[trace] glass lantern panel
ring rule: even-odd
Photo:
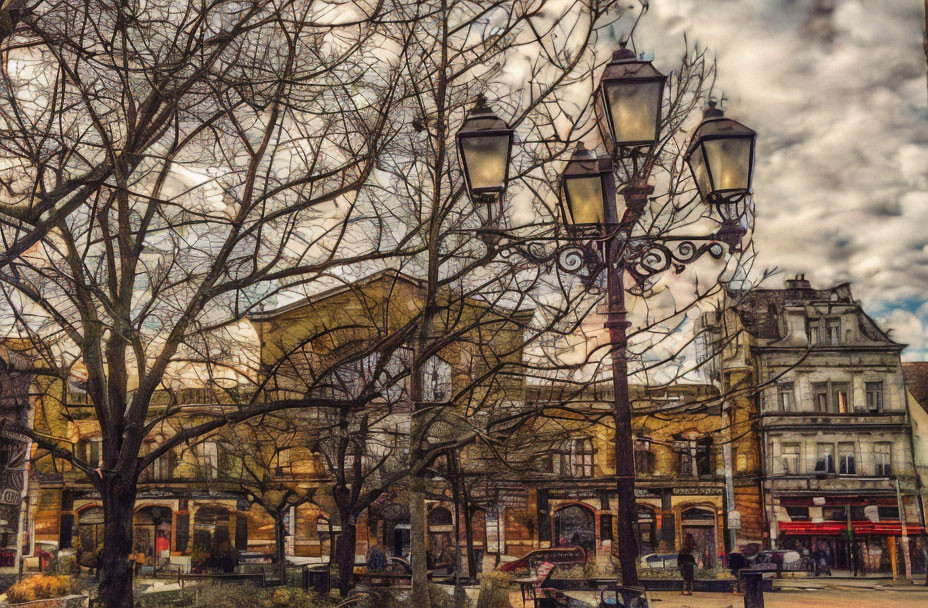
[[[566,180],[566,186],[572,224],[599,224],[604,223],[604,209],[602,181],[599,175],[591,177],[571,178]]]
[[[748,190],[750,186],[749,182],[751,159],[751,138],[745,137],[708,140],[703,143],[715,191],[742,190]]]
[[[461,143],[463,158],[469,176],[471,189],[475,191],[492,190],[502,190],[505,184],[507,165],[509,158],[509,134],[487,136],[487,135],[463,137]]]
[[[615,133],[617,146],[655,141],[657,136],[657,123],[662,101],[661,96],[661,82],[629,82],[627,83],[612,83],[605,87]]]
[[[712,190],[708,172],[706,166],[702,146],[698,146],[690,157],[689,162],[699,192],[703,199],[707,199],[709,194]]]

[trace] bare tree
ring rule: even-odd
[[[262,508],[274,520],[275,555],[279,578],[285,585],[287,580],[286,567],[286,518],[291,511],[314,500],[316,487],[312,480],[321,477],[318,465],[309,448],[320,440],[326,430],[319,427],[315,418],[300,410],[288,410],[253,418],[220,430],[217,437],[228,450],[227,455],[234,459],[230,478],[224,481],[234,483],[250,502]]]
[[[46,1],[19,22],[17,34],[3,43],[9,57],[0,109],[5,164],[0,172],[9,202],[0,207],[0,222],[10,261],[0,271],[5,315],[38,355],[37,373],[56,375],[65,391],[71,373],[82,373],[103,435],[103,465],[99,471],[57,443],[32,433],[39,446],[83,471],[104,500],[106,550],[100,594],[108,608],[132,605],[127,562],[138,473],[172,448],[256,417],[299,407],[332,433],[318,445],[332,476],[333,498],[346,525],[400,478],[409,484],[414,605],[428,608],[424,498],[435,459],[475,442],[501,446],[518,423],[538,415],[538,406],[524,403],[525,384],[565,384],[579,391],[608,373],[611,346],[589,330],[603,291],[593,266],[585,277],[561,274],[551,248],[559,229],[557,175],[576,142],[595,140],[590,97],[604,57],[600,36],[630,25],[616,0],[508,2],[346,2],[334,10],[308,0],[257,3],[219,2],[176,11],[173,0],[114,6],[95,0],[79,7]],[[713,70],[702,52],[688,50],[668,83],[662,140],[652,153],[619,168],[629,181],[651,171],[661,188],[634,231],[653,238],[711,222],[683,168],[684,132],[711,91]],[[749,245],[725,267],[700,266],[679,300],[666,304],[666,284],[641,267],[628,287],[635,300],[632,373],[646,375],[682,359],[678,327],[751,257]],[[520,135],[505,203],[472,205],[454,152],[454,135],[477,94],[484,94]],[[273,345],[239,322],[280,299],[315,295],[342,289],[359,303],[357,315],[315,316],[288,342]],[[176,399],[152,408],[156,391],[171,393],[193,381],[209,389],[218,407],[193,413]],[[386,422],[400,413],[410,424],[400,460],[394,446],[378,446]],[[355,539],[343,532],[337,551],[344,586],[349,582]],[[389,271],[391,279],[372,297],[363,278]],[[174,430],[143,454],[143,440],[166,425]],[[669,268],[673,260],[657,257],[646,268]],[[448,366],[449,381],[436,384],[442,361]],[[690,372],[680,365],[669,372],[671,379]]]
[[[127,556],[131,548],[133,508],[140,471],[174,447],[225,426],[271,411],[314,404],[301,402],[258,403],[254,389],[229,398],[229,390],[257,379],[245,342],[233,324],[291,277],[312,277],[349,258],[338,248],[357,196],[395,127],[386,120],[396,97],[402,94],[397,84],[396,57],[379,52],[378,23],[387,13],[381,4],[358,2],[336,11],[302,0],[243,4],[223,1],[192,5],[172,2],[114,3],[93,0],[85,3],[43,2],[19,20],[17,34],[5,40],[0,125],[4,133],[0,224],[7,261],[0,272],[5,323],[32,345],[38,373],[57,376],[65,393],[72,373],[83,376],[102,435],[102,467],[91,465],[54,440],[31,433],[37,445],[81,469],[101,496],[106,520],[100,598],[108,608],[133,605]],[[152,396],[189,381],[191,374],[222,396],[217,401],[230,404],[205,419],[185,413],[176,400],[152,408]],[[144,456],[141,448],[148,434],[166,424],[177,430]],[[383,254],[366,250],[358,260]],[[314,405],[334,405],[321,398]]]

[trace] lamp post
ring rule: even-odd
[[[647,62],[637,60],[633,53],[623,48],[616,52],[606,69],[593,101],[600,134],[612,157],[600,157],[580,143],[561,174],[559,206],[566,234],[544,239],[556,241],[553,250],[541,255],[537,248],[511,244],[521,255],[537,263],[573,273],[586,271],[589,284],[605,272],[607,311],[605,325],[610,335],[614,400],[616,484],[618,504],[618,543],[623,587],[627,587],[626,606],[641,603],[637,565],[635,478],[627,361],[628,312],[624,303],[626,273],[639,285],[670,268],[677,272],[706,253],[717,260],[724,255],[726,244],[730,252],[738,252],[745,230],[740,226],[753,176],[755,132],[725,117],[711,102],[685,156],[701,197],[721,219],[721,228],[713,234],[699,236],[632,234],[654,188],[648,184],[647,168],[621,189],[625,207],[620,216],[616,203],[616,181],[612,159],[651,154],[660,135],[661,107],[665,77]],[[491,137],[499,137],[498,130],[469,128],[457,134],[465,179],[474,204],[488,204],[487,192],[501,197],[507,186],[508,170],[499,170],[499,163],[508,163],[511,153],[491,144]],[[506,124],[494,116],[481,97],[472,115],[480,115],[489,124]],[[495,181],[477,179],[474,172],[477,161],[490,163]],[[486,143],[466,145],[491,152],[477,160],[462,140],[485,137]],[[480,183],[485,190],[477,192],[473,185]]]

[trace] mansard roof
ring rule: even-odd
[[[903,362],[902,364],[905,384],[909,391],[921,407],[928,411],[928,362]]]
[[[905,347],[892,340],[862,308],[859,302],[853,299],[849,282],[824,289],[812,289],[810,282],[801,275],[786,281],[782,289],[754,289],[744,293],[735,295],[736,302],[734,306],[738,313],[745,330],[761,342],[772,343],[784,339],[784,325],[780,320],[787,308],[800,307],[833,310],[837,309],[846,312],[848,308],[853,308],[857,314],[859,327],[863,336],[875,343],[898,347]]]

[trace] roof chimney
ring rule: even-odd
[[[789,279],[785,281],[785,288],[789,290],[810,290],[811,286],[810,282],[806,279],[804,274],[797,274],[793,279]]]

